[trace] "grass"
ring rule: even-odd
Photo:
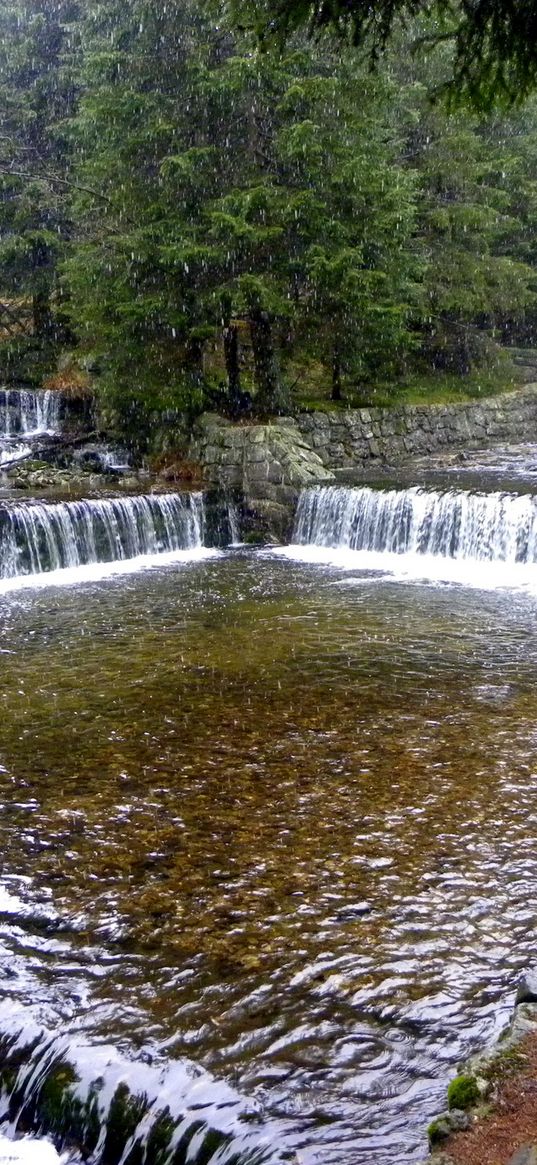
[[[381,384],[347,389],[344,402],[336,402],[311,394],[297,395],[297,406],[312,411],[335,411],[348,408],[375,407],[393,408],[402,405],[418,405],[451,404],[488,398],[520,388],[520,382],[514,374],[510,365],[496,369],[476,371],[466,376],[460,376],[441,372],[425,374],[417,374],[407,381],[399,384]]]

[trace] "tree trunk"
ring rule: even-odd
[[[228,384],[229,407],[232,417],[240,414],[242,407],[243,395],[241,389],[241,381],[239,351],[239,336],[237,326],[229,321],[223,329],[223,338],[224,354]]]
[[[32,299],[32,310],[34,335],[40,339],[49,339],[52,335],[53,322],[48,293],[44,292],[35,293]]]
[[[197,337],[190,337],[186,343],[185,354],[185,359],[186,369],[190,380],[193,386],[200,386],[203,382],[203,341]]]
[[[254,370],[256,389],[255,407],[257,412],[264,414],[276,414],[285,412],[289,407],[288,393],[282,383],[277,355],[274,346],[271,321],[268,312],[256,306],[250,309],[250,325],[254,362]]]
[[[332,383],[331,400],[338,402],[342,400],[341,362],[339,350],[337,345],[334,345],[332,359]]]

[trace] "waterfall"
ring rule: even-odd
[[[381,490],[362,488],[323,487],[304,491],[299,500],[293,538],[294,544],[372,552],[378,554],[431,556],[443,559],[506,563],[537,563],[537,499],[531,495],[518,495],[495,492],[486,494],[466,491],[431,491],[420,488]]]
[[[32,391],[13,389],[0,389],[0,437],[27,436],[34,434],[57,431],[59,424],[59,413],[61,398],[58,392],[40,390]]]
[[[246,1100],[230,1085],[214,1079],[206,1070],[187,1060],[151,1063],[123,1058],[112,1045],[76,1043],[64,1034],[53,1034],[41,1028],[31,1019],[23,1019],[24,1011],[7,999],[0,1007],[0,1066],[1,1070],[0,1117],[11,1137],[28,1128],[53,1136],[59,1148],[82,1148],[83,1159],[102,1165],[111,1161],[203,1165],[281,1165],[286,1156],[278,1144],[278,1128],[269,1120],[262,1123],[259,1106]]]
[[[93,563],[108,563],[188,549],[202,548],[204,537],[204,501],[201,493],[119,497],[110,499],[89,499],[51,504],[39,502],[0,505],[0,580],[83,566]]]

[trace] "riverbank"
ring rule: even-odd
[[[448,1109],[430,1123],[428,1133],[432,1152],[425,1165],[537,1165],[537,1002],[535,977],[531,974],[522,978],[517,995],[517,1002],[512,1022],[504,1033],[496,1047],[467,1061],[448,1087]]]
[[[480,1119],[468,1131],[454,1135],[450,1144],[449,1155],[454,1165],[513,1165],[534,1165],[537,1160],[537,1030],[522,1041],[511,1065],[505,1065],[502,1079],[498,1081],[496,1097],[490,1113]]]

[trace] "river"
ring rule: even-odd
[[[493,563],[478,587],[366,571],[351,561],[300,562],[303,547],[281,554],[239,548],[119,577],[9,592],[1,596],[0,968],[4,998],[68,1040],[112,1043],[126,1056],[163,1065],[181,1059],[207,1068],[218,1089],[222,1081],[258,1104],[278,1147],[296,1151],[301,1165],[409,1165],[426,1155],[426,1123],[444,1103],[446,1083],[460,1057],[494,1039],[509,1015],[518,973],[534,953],[537,785],[537,589],[496,587]]]

